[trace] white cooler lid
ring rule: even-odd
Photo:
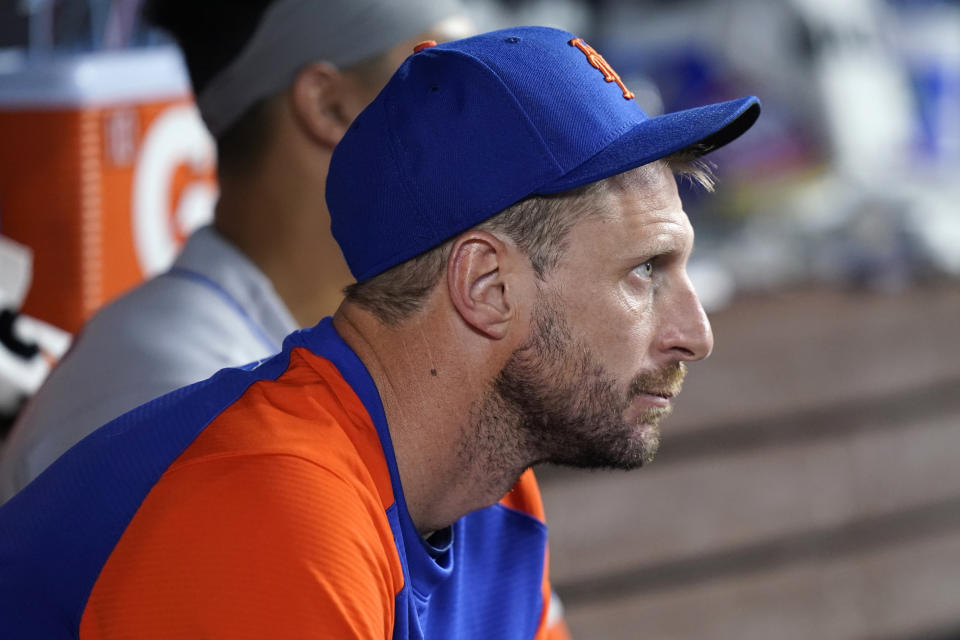
[[[62,53],[34,56],[7,56],[0,68],[0,109],[32,107],[49,108],[85,106],[99,106],[129,102],[145,102],[179,97],[190,93],[189,77],[179,50],[171,45],[124,50],[67,54]]]

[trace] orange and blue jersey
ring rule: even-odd
[[[116,419],[84,439],[0,509],[0,638],[163,638],[547,638],[548,586],[545,525],[537,485],[529,470],[499,504],[470,513],[425,542],[414,526],[407,511],[380,396],[365,367],[327,320],[312,329],[290,334],[281,353],[253,367],[223,370],[210,379],[173,392]]]

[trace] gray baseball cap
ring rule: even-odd
[[[288,87],[302,67],[313,62],[325,61],[339,68],[346,67],[386,51],[462,10],[458,0],[277,0],[265,11],[255,32],[236,58],[209,81],[197,99],[202,118],[213,135],[217,137],[226,131],[258,100],[274,95]]]

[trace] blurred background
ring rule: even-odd
[[[578,32],[606,57],[650,115],[749,94],[761,96],[765,110],[756,127],[734,144],[712,155],[721,182],[715,195],[684,188],[682,196],[698,233],[691,274],[714,323],[716,350],[709,360],[693,366],[674,416],[664,424],[662,450],[650,468],[629,474],[544,468],[539,471],[551,529],[552,574],[575,638],[813,638],[960,639],[960,195],[960,0],[471,0],[467,9],[481,31],[518,24],[546,24]],[[214,147],[192,104],[186,72],[172,42],[141,23],[139,0],[0,0],[0,341],[0,435],[88,317],[104,302],[167,266],[188,232],[209,219],[216,196]]]

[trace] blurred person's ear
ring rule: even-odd
[[[298,72],[291,89],[292,105],[295,118],[302,130],[316,142],[331,149],[338,143],[355,115],[348,110],[349,90],[348,83],[343,74],[330,64],[323,62],[316,62],[306,66]]]

